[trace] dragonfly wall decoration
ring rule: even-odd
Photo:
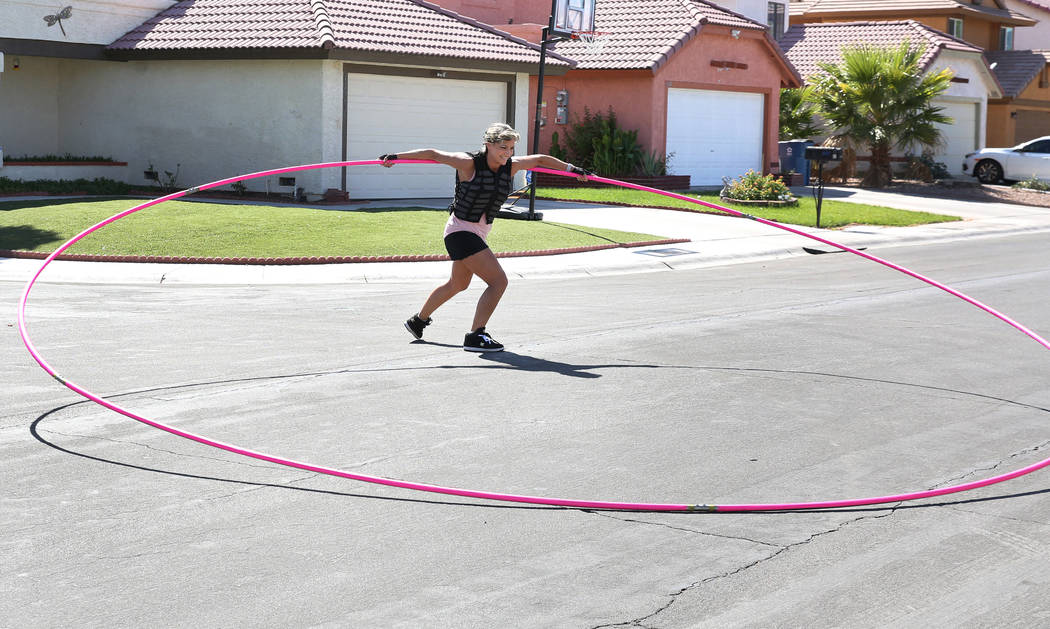
[[[61,21],[64,19],[70,19],[72,12],[72,6],[67,6],[53,15],[48,15],[43,18],[49,27],[53,26],[57,23],[60,27],[64,36],[67,36]]]

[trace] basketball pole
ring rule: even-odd
[[[529,153],[537,154],[540,138],[540,129],[542,125],[542,111],[546,56],[548,44],[557,41],[561,38],[551,39],[550,36],[554,29],[556,9],[556,0],[552,0],[548,25],[542,31],[540,46],[540,56],[537,86],[537,95],[533,131],[532,145]],[[537,215],[535,211],[535,202],[537,173],[533,172],[531,176],[530,187],[529,209],[527,215],[527,220],[542,220],[542,214]]]

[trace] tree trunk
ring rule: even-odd
[[[879,141],[872,144],[871,149],[871,160],[869,169],[861,183],[861,187],[866,187],[881,188],[887,186],[892,180],[889,143],[884,141]]]

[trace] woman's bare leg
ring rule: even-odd
[[[469,272],[480,277],[486,283],[487,287],[478,301],[471,331],[475,331],[480,328],[486,326],[508,285],[508,279],[498,260],[491,250],[487,248],[462,260]]]
[[[473,274],[464,260],[453,261],[450,277],[448,281],[434,289],[417,315],[425,321],[436,310],[455,295],[468,287],[472,278]]]

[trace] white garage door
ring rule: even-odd
[[[934,150],[934,160],[945,164],[949,172],[953,175],[962,175],[962,165],[966,154],[977,150],[978,102],[962,102],[938,101],[934,103],[943,108],[943,113],[953,118],[953,123],[938,126],[945,144]]]
[[[745,92],[718,91],[672,88],[668,90],[667,131],[667,153],[674,153],[670,167],[674,174],[691,175],[691,185],[720,185],[723,177],[737,178],[751,169],[762,173],[763,157],[764,95]]]
[[[453,151],[478,150],[483,144],[482,136],[489,123],[506,120],[507,83],[500,82],[357,74],[350,74],[348,78],[347,111],[347,144],[348,160],[375,159],[378,155],[416,148],[434,148]],[[452,197],[455,173],[449,167],[433,165],[399,165],[389,169],[378,166],[355,167],[347,170],[347,186],[351,197],[356,199]]]

